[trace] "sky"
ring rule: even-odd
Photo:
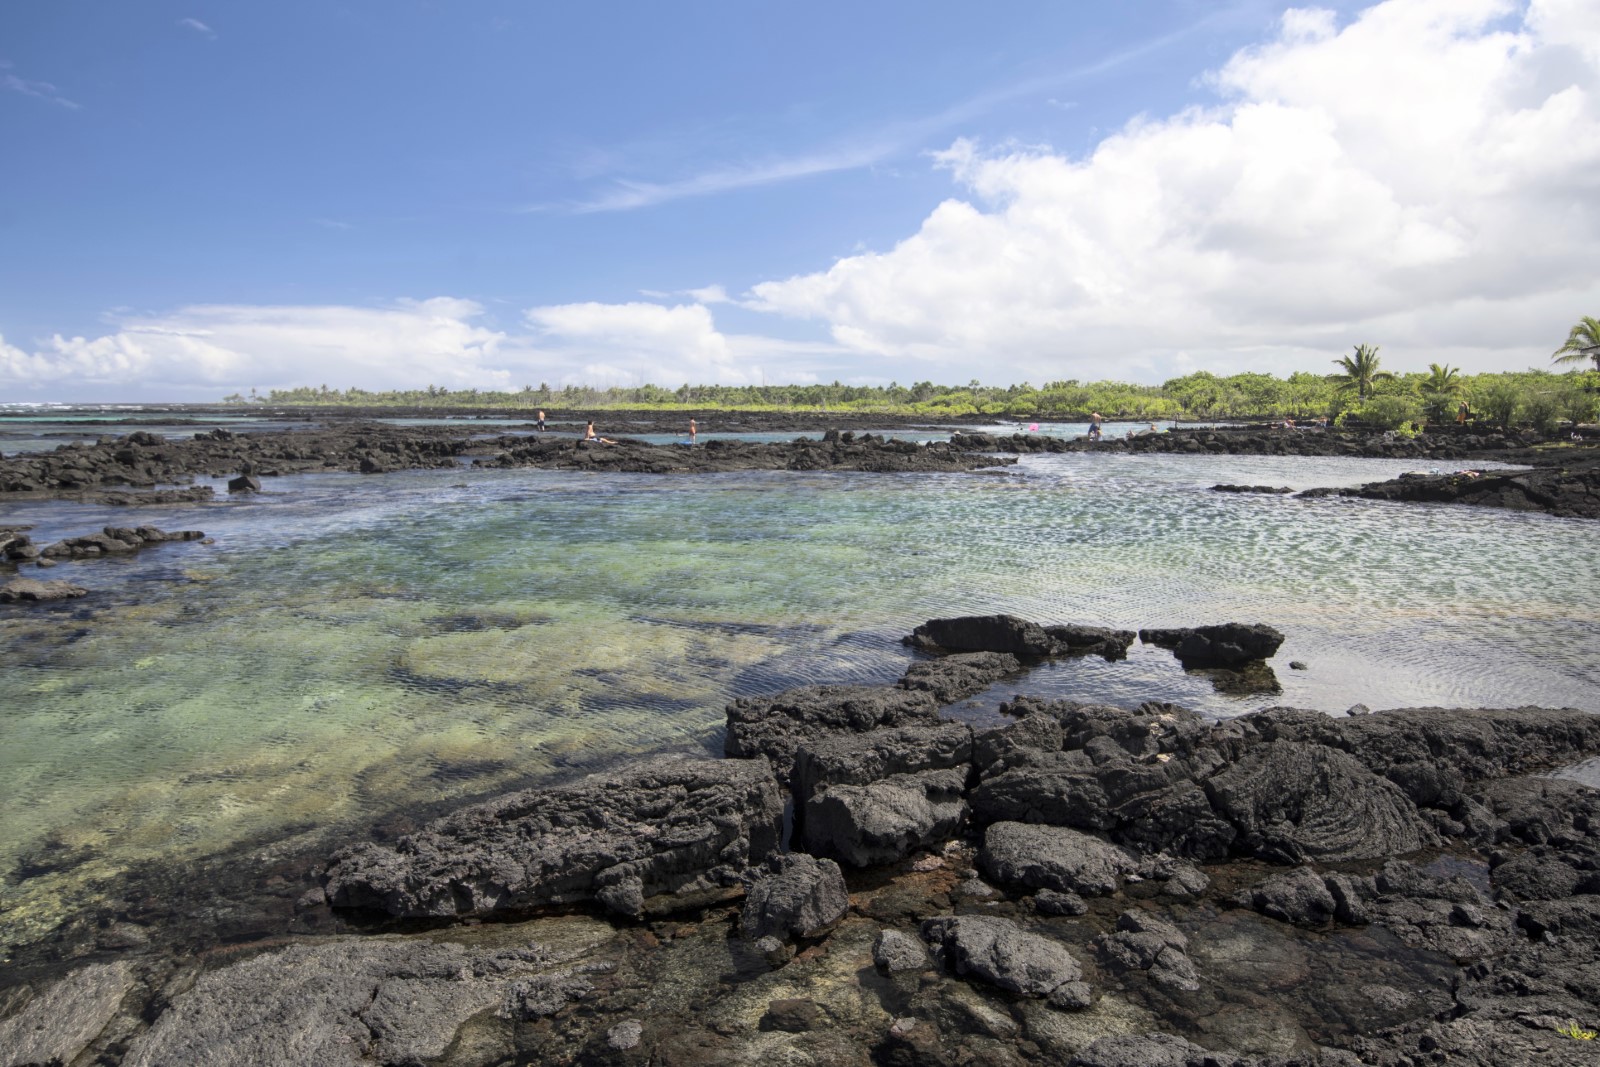
[[[502,0],[305,2],[11,0],[0,7],[0,403],[193,401],[301,385],[375,389],[822,383],[1044,384],[1069,379],[1155,383],[1196,371],[1326,372],[1358,343],[1378,345],[1386,370],[1415,371],[1440,361],[1472,373],[1545,367],[1574,322],[1600,312],[1600,10],[1597,0],[1400,0],[1296,8],[1262,1],[1136,0],[1114,4],[932,0],[552,4]]]

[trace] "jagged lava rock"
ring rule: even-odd
[[[943,723],[930,726],[912,726],[827,735],[808,741],[795,751],[792,773],[792,785],[797,805],[803,805],[819,788],[843,784],[854,785],[867,784],[892,775],[957,768],[970,769],[973,753],[972,728],[960,723]]]
[[[727,756],[738,758],[766,756],[780,780],[787,784],[796,750],[805,743],[838,733],[860,733],[882,728],[917,724],[930,725],[939,723],[938,705],[931,694],[889,687],[820,685],[795,688],[772,696],[740,698],[726,707],[727,727],[724,750]]]
[[[1123,877],[1139,868],[1138,860],[1120,847],[1071,828],[998,821],[987,828],[979,863],[990,876],[1004,883],[1092,896],[1111,894],[1119,888]]]
[[[913,663],[895,685],[903,689],[930,692],[939,704],[950,704],[977,693],[999,679],[1015,674],[1023,668],[1021,662],[1013,654],[997,652],[974,652],[955,654]]]
[[[1245,752],[1235,763],[1203,783],[1214,810],[1239,829],[1239,843],[1257,856],[1287,863],[1367,859],[1412,852],[1437,842],[1437,836],[1403,792],[1393,783],[1373,773],[1352,756],[1327,746],[1294,742],[1270,742]]]
[[[754,869],[746,875],[746,897],[741,922],[742,935],[750,941],[769,936],[811,939],[822,936],[845,916],[849,906],[848,894],[839,865],[831,861],[800,853],[789,853],[772,857],[765,866]]]
[[[524,791],[462,809],[389,846],[364,843],[336,852],[327,878],[327,895],[333,906],[375,908],[397,916],[455,916],[596,899],[617,913],[638,917],[645,909],[645,898],[665,893],[687,900],[736,894],[739,873],[777,849],[781,830],[783,798],[766,760],[714,760],[667,756],[630,764],[565,786]]]
[[[1002,989],[1035,997],[1049,996],[1064,985],[1080,983],[1083,968],[1065,947],[1050,939],[1025,931],[1009,920],[997,917],[965,915],[930,919],[921,924],[922,935],[949,969],[958,975],[971,975]]]
[[[805,803],[800,823],[802,844],[809,852],[836,858],[857,867],[897,862],[919,849],[932,847],[956,834],[967,820],[969,809],[965,796],[968,774],[962,767],[887,776],[861,785],[839,784],[819,788]]]

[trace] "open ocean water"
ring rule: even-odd
[[[1283,693],[1238,698],[1182,671],[1169,652],[1136,644],[1125,662],[1077,659],[1047,664],[952,711],[974,722],[996,721],[995,705],[1017,692],[1126,704],[1169,699],[1220,718],[1280,703],[1341,713],[1348,707],[1551,705],[1600,710],[1600,543],[1593,523],[1492,510],[1210,493],[1219,482],[1311,487],[1391,478],[1408,464],[1351,458],[1031,456],[1014,467],[967,475],[757,474],[663,477],[515,471],[306,476],[272,480],[258,497],[138,512],[56,502],[12,507],[1,522],[32,523],[39,544],[112,524],[204,529],[217,542],[158,545],[134,557],[64,564],[38,577],[69,579],[94,591],[82,601],[0,609],[0,942],[37,939],[135,865],[191,859],[253,843],[336,843],[395,811],[422,810],[664,749],[721,751],[722,707],[735,697],[817,682],[889,683],[911,658],[899,639],[928,617],[989,613],[1129,628],[1265,621],[1289,635],[1274,663]]]

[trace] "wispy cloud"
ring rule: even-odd
[[[564,210],[579,214],[635,210],[678,200],[791,181],[824,174],[871,167],[917,146],[929,137],[973,119],[1002,104],[1057,89],[1072,82],[1102,74],[1167,47],[1221,17],[1215,13],[1189,25],[1078,67],[1018,82],[974,96],[931,115],[887,125],[873,133],[808,154],[727,165],[673,181],[657,182],[617,179],[609,190],[589,199],[562,207],[544,203],[523,208],[525,212]]]
[[[199,33],[214,40],[217,35],[213,29],[200,20],[190,17],[176,19],[176,25]]]
[[[789,181],[811,176],[868,166],[885,158],[901,147],[896,143],[880,143],[804,156],[723,167],[676,181],[659,183],[618,180],[612,190],[593,199],[571,206],[575,213],[611,212],[643,208],[670,201]]]
[[[59,95],[57,87],[51,83],[25,79],[10,73],[0,74],[0,87],[39,99],[47,101],[72,110],[81,110],[83,105]],[[0,66],[8,69],[12,64],[6,63]]]

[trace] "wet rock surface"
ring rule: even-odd
[[[1094,654],[1111,660],[1123,658],[1135,636],[1133,632],[1077,624],[1043,625],[1008,614],[987,616],[968,616],[930,620],[917,627],[905,640],[906,644],[935,655],[991,653],[1027,659]]]
[[[1165,629],[1152,628],[1138,631],[1141,642],[1171,649],[1186,669],[1197,668],[1238,668],[1252,662],[1272,657],[1284,641],[1285,635],[1273,627],[1263,624],[1227,623],[1193,628]]]
[[[192,956],[167,951],[161,930],[128,939],[107,923],[97,952],[126,953],[124,963],[82,960],[0,989],[1,1034],[40,1034],[36,1046],[105,1063],[587,1064],[1173,1064],[1248,1067],[1589,1062],[1600,1017],[1600,793],[1539,772],[1600,753],[1600,717],[1565,709],[1387,711],[1350,718],[1285,708],[1214,723],[1170,703],[1128,708],[1020,698],[1006,706],[1014,721],[986,731],[939,721],[929,691],[821,686],[729,706],[753,752],[786,751],[797,827],[788,853],[779,852],[784,787],[762,754],[722,760],[668,758],[463,809],[394,842],[344,849],[294,908],[294,936],[261,928],[253,941]],[[885,794],[837,819],[816,815],[818,802],[883,789],[929,800],[933,781],[962,817],[903,836],[865,832],[902,810]],[[373,911],[437,918],[424,930],[377,920],[367,935],[331,934]],[[894,838],[883,858],[835,864],[823,853]],[[83,1003],[72,1028],[60,1007]]]

